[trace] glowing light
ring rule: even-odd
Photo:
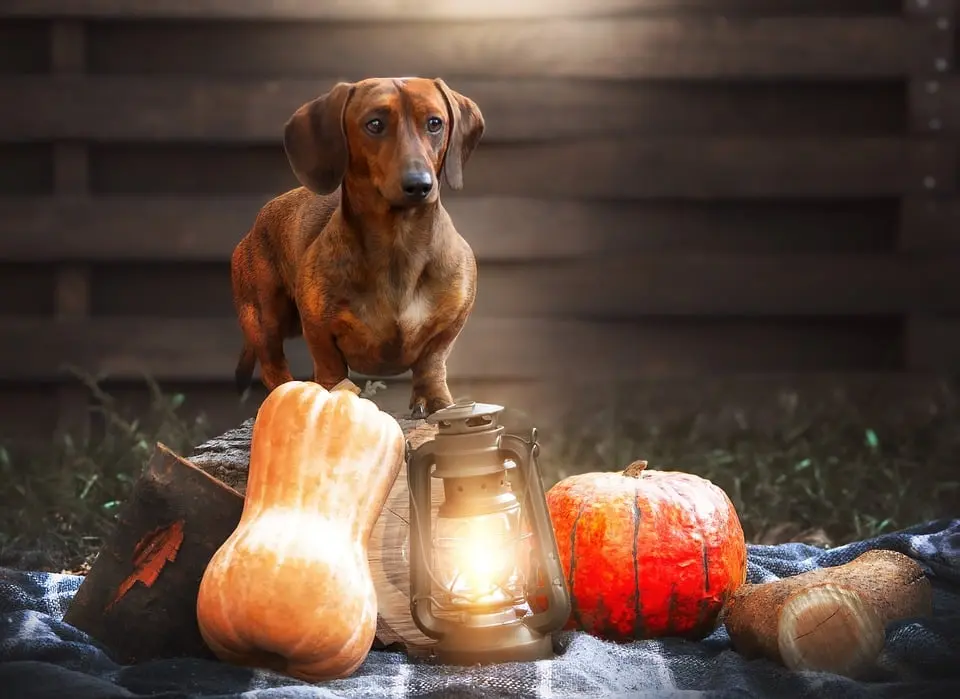
[[[436,522],[435,543],[436,569],[447,592],[460,601],[480,605],[496,603],[511,599],[514,595],[511,588],[518,574],[519,510],[467,517],[453,518],[439,517]]]

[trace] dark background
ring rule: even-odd
[[[135,411],[149,399],[142,373],[187,396],[187,408],[209,414],[215,429],[225,429],[256,410],[257,398],[240,405],[231,380],[241,340],[230,297],[228,257],[263,202],[296,185],[281,148],[282,125],[295,108],[341,79],[407,75],[438,76],[480,104],[488,133],[465,172],[465,189],[443,200],[480,260],[479,302],[448,366],[455,393],[523,407],[542,420],[559,409],[585,412],[617,391],[659,388],[663,411],[673,399],[696,403],[705,382],[733,377],[747,394],[756,380],[856,381],[897,393],[960,369],[960,202],[957,179],[960,101],[953,0],[603,0],[337,3],[206,0],[0,0],[0,441],[18,441],[87,427],[91,395],[63,369],[66,363],[103,378],[112,393]],[[386,392],[386,404],[405,407],[408,391],[402,380]],[[289,348],[297,375],[310,372],[301,341]]]

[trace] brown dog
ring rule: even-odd
[[[248,389],[257,360],[267,390],[293,379],[284,352],[284,339],[303,335],[313,358],[313,380],[329,389],[346,377],[349,370],[384,377],[412,370],[411,410],[419,418],[453,403],[446,379],[446,360],[474,305],[477,269],[473,251],[456,230],[439,199],[440,173],[452,189],[462,188],[463,168],[484,133],[484,121],[478,106],[437,79],[399,78],[336,84],[328,93],[300,107],[285,125],[284,148],[301,187],[274,198],[262,208],[252,228],[233,251],[231,270],[234,302],[245,340],[235,374],[239,391]]]

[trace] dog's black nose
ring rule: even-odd
[[[434,182],[431,173],[427,170],[418,169],[406,172],[403,176],[401,182],[402,189],[407,199],[411,201],[417,201],[425,199],[432,191]]]

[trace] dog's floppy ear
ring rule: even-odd
[[[477,104],[468,98],[450,89],[442,79],[438,78],[434,81],[447,103],[449,122],[447,144],[441,165],[441,170],[446,181],[453,190],[460,190],[463,186],[463,168],[470,156],[481,140],[485,127],[483,116]]]
[[[284,148],[289,162],[295,175],[304,186],[318,194],[332,193],[341,183],[346,169],[348,155],[346,138],[343,127],[343,116],[346,105],[354,90],[353,83],[340,82],[325,94],[301,106],[286,123],[284,131]]]

